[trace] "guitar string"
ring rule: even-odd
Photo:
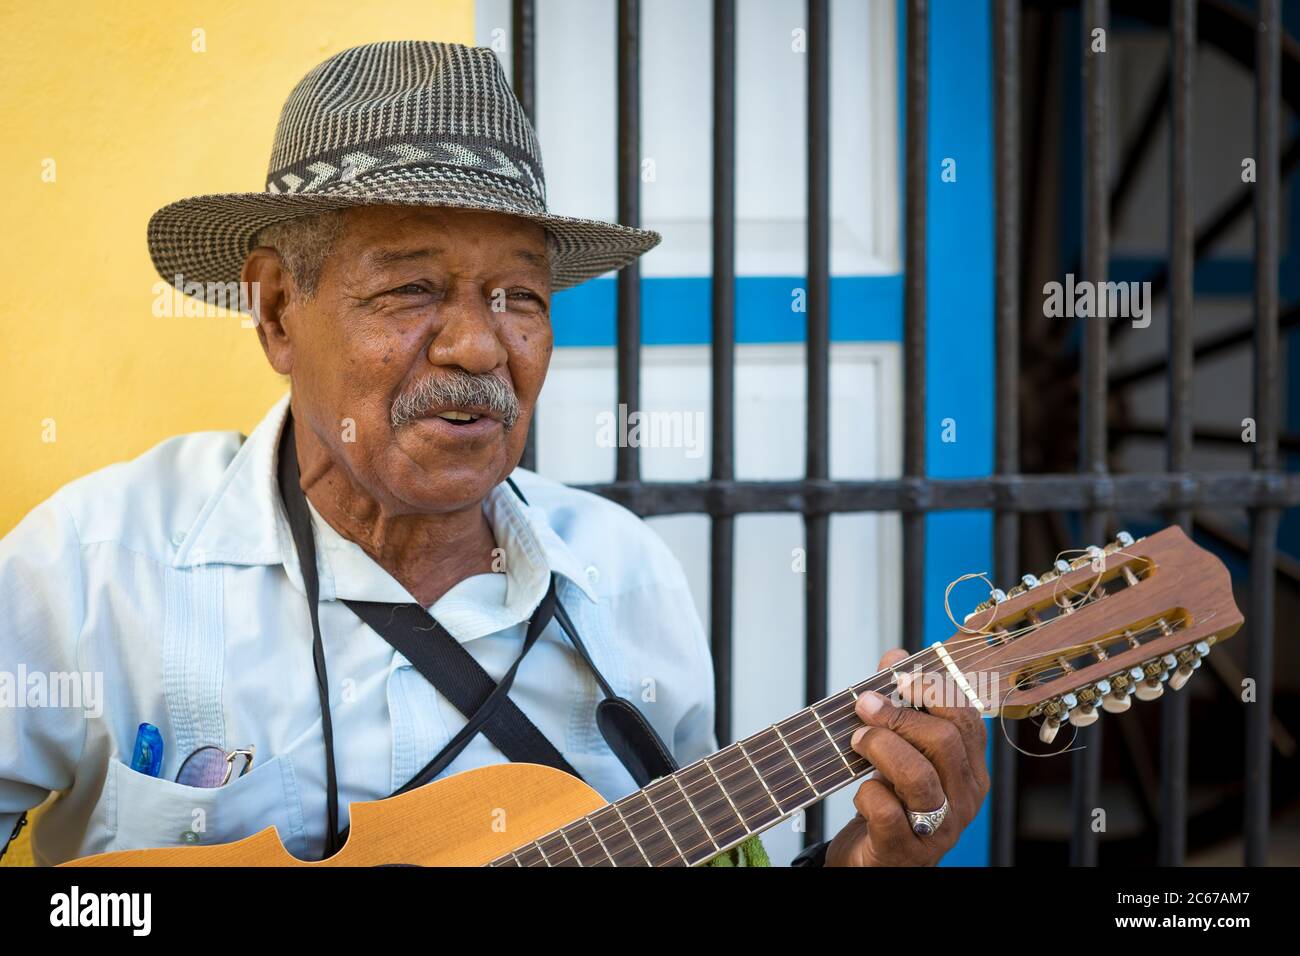
[[[767,755],[761,746],[752,752],[744,748],[745,743],[754,739],[773,728],[768,728],[739,743],[736,753],[727,754],[728,762],[716,768],[708,762],[708,757],[703,761],[707,769],[711,771],[710,775],[715,777],[722,788],[726,789],[724,780],[739,777],[742,773],[747,774],[752,771],[756,779],[767,789],[765,780],[754,762],[755,757],[762,761]],[[992,624],[992,618],[983,630],[976,631],[957,624],[951,613],[946,591],[945,598],[945,610],[952,623],[966,633],[976,635],[975,637],[967,640],[951,640],[945,643],[945,648],[954,649],[969,643],[977,644],[980,651],[986,654],[991,654],[996,652],[998,648],[1014,637],[1033,631],[1050,622],[1041,622],[1033,624],[1016,632],[1008,632],[1005,628],[997,630],[987,630],[988,626]],[[798,743],[811,737],[821,737],[819,731],[824,729],[830,743],[840,759],[844,761],[847,770],[846,753],[851,753],[857,756],[851,748],[846,752],[839,751],[838,744],[830,731],[830,727],[836,724],[841,717],[839,713],[827,716],[825,720],[818,720],[821,716],[816,709],[851,691],[842,691],[813,705],[800,713],[811,712],[815,721],[821,725],[818,729],[814,729],[810,726],[807,734],[802,737],[796,737],[791,741],[786,740],[778,733],[778,740],[771,743],[770,750],[776,751],[784,747],[791,756],[795,756],[790,747],[790,743]],[[1064,575],[1058,575],[1054,580],[1052,595],[1053,603],[1064,610],[1072,610],[1083,606],[1088,603],[1105,575],[1106,567],[1097,568],[1097,574],[1091,577],[1089,585],[1086,591],[1081,592],[1072,586],[1066,586],[1069,593],[1078,596],[1078,600],[1072,603],[1068,598],[1063,602],[1059,597],[1060,587],[1065,581]],[[611,823],[606,832],[613,828],[616,832],[621,824],[629,829],[633,823],[638,823],[648,820],[649,816],[643,811],[639,811],[640,815],[639,819],[634,815],[629,819],[628,815],[623,814],[616,804],[623,801],[615,801],[614,808],[619,819],[618,823]],[[675,821],[672,825],[680,824],[681,820],[689,820],[692,815],[697,815],[690,812],[693,805],[690,800],[690,792],[683,787],[680,780],[674,780],[682,796],[682,801],[677,801],[675,794],[671,795],[675,802],[684,802],[688,804],[688,812]],[[637,796],[642,796],[646,801],[650,814],[657,816],[667,829],[670,825],[658,811],[658,808],[647,792],[639,791],[623,800],[632,800]],[[933,650],[932,647],[923,649],[900,662],[889,671],[896,676],[899,668],[909,661],[913,661],[922,656],[928,651]],[[1057,553],[1057,560],[1061,559],[1067,554],[1076,554],[1092,556],[1090,552],[1085,549],[1072,549]],[[791,780],[784,783],[779,783],[775,785],[778,790],[792,783],[803,786],[798,774],[793,774]],[[1000,643],[991,648],[987,646],[988,636],[1001,635]],[[1136,557],[1120,549],[1107,553],[1111,556]],[[583,819],[593,831],[598,841],[600,840],[599,832],[588,817]],[[819,768],[827,763],[837,763],[836,757],[831,757],[813,769]],[[694,808],[695,810],[708,809],[722,801],[714,800],[712,804],[706,804],[701,808]],[[941,668],[935,668],[934,671],[926,672],[923,664],[921,668],[922,673],[934,673],[941,672]],[[1025,660],[1031,660],[1041,658],[1042,654],[1026,656]],[[970,653],[958,654],[963,661],[970,657]],[[847,716],[851,718],[855,716],[853,709],[849,708]],[[868,683],[876,677],[883,676],[883,671],[863,683]],[[851,729],[855,722],[851,719],[847,729]],[[546,839],[545,835],[537,841],[539,850],[541,840]],[[772,801],[780,807],[780,800],[774,799]],[[855,700],[857,692],[855,687],[852,692]],[[780,723],[784,723],[801,715],[797,715]],[[737,767],[741,768],[739,773],[732,770]],[[665,807],[666,813],[674,807]],[[562,838],[567,841],[567,835],[561,834]],[[957,583],[969,576],[962,576]],[[587,816],[592,817],[600,810]],[[730,746],[722,752],[730,751]],[[798,767],[798,757],[794,758]],[[573,825],[577,825],[580,821],[575,821]],[[1076,571],[1082,568],[1071,568]],[[1084,650],[1082,646],[1077,650]],[[815,785],[814,792],[818,789]],[[733,809],[737,809],[733,803]],[[1118,573],[1118,569],[1113,569]],[[830,720],[830,724],[825,723]]]
[[[768,728],[740,742],[736,753],[729,753],[723,752],[729,761],[716,767],[708,762],[708,757],[696,763],[704,763],[707,769],[712,771],[711,775],[717,777],[719,782],[725,791],[725,780],[733,780],[745,773],[754,772],[762,783],[761,775],[757,775],[756,769],[745,765],[751,762],[753,757],[757,756],[762,760],[767,754],[780,750],[784,745],[788,751],[788,743],[797,743],[812,737],[821,737],[821,726],[814,729],[810,728],[808,733],[784,742],[774,740],[766,752],[761,748],[756,749],[753,753],[743,749],[745,743],[751,741],[772,728]],[[655,815],[655,810],[659,809],[651,801],[649,795],[639,791],[635,794],[632,794],[620,801],[616,801],[612,804],[595,811],[586,818],[565,826],[574,826],[586,822],[592,830],[598,842],[602,831],[593,826],[593,821],[589,818],[600,812],[614,807],[619,818],[617,822],[611,820],[609,825],[603,827],[603,831],[606,835],[619,830],[621,826],[628,828],[634,824],[648,821],[651,815]],[[828,726],[836,726],[838,730],[847,730],[852,728],[855,723],[861,725],[860,721],[856,720],[856,715],[852,708],[848,708],[833,715],[827,715],[826,719],[831,722]],[[639,795],[645,797],[649,806],[649,814],[645,811],[634,811],[631,816],[623,814],[615,805],[633,799]],[[890,670],[879,672],[861,683],[868,685],[875,680],[886,675],[893,676],[898,669],[909,661],[913,661],[925,655],[928,651],[932,651],[933,647],[923,649],[915,654],[910,656]],[[832,739],[836,753],[836,757],[831,757],[810,769],[818,770],[830,763],[838,764],[848,753],[858,757],[854,751],[839,751],[838,746]],[[661,821],[669,826],[677,825],[695,815],[690,808],[694,804],[689,804],[687,813],[670,824],[659,814]],[[799,779],[799,774],[794,774],[790,780],[776,785],[778,791],[792,784],[797,784],[801,789],[805,783]],[[1037,624],[1033,624],[1016,632],[1012,632],[1012,636],[1027,633],[1039,629],[1052,621],[1045,621]],[[676,800],[674,804],[664,808],[665,812],[676,808],[676,803],[688,803],[692,795],[688,789],[683,787],[683,800]],[[997,647],[990,648],[986,645],[984,637],[973,639],[981,645],[979,652],[986,655],[996,652]],[[847,694],[848,689],[813,705],[812,710]],[[695,808],[696,811],[708,810],[724,801],[719,799]],[[540,841],[561,835],[559,830],[543,836],[536,842],[540,851]],[[928,672],[922,664],[921,674],[938,673],[942,672],[943,668],[935,668]],[[701,778],[706,781],[703,791],[697,790],[694,795],[698,797],[700,792],[710,792],[713,788],[707,784],[706,778]],[[1026,655],[1022,660],[1033,660],[1042,658],[1042,654]],[[885,690],[891,682],[887,682],[879,688],[865,687],[864,690]],[[590,843],[588,837],[588,842],[581,845],[581,849],[590,849],[595,845]],[[846,718],[851,718],[846,726],[839,728],[839,722]],[[963,661],[968,659],[973,655],[969,652],[959,655]],[[1090,588],[1087,595],[1080,601],[1080,606],[1095,589]],[[859,692],[856,684],[852,689],[855,696]],[[687,767],[678,772],[677,776],[691,768]],[[953,641],[950,646],[954,646],[963,642]],[[732,772],[737,767],[741,769],[741,773]],[[676,780],[677,785],[681,788],[681,780]],[[759,801],[766,802],[760,795]],[[1017,663],[1013,659],[1010,663]],[[748,755],[750,760],[744,759]],[[1049,665],[1048,670],[1054,665]],[[526,846],[519,849],[526,849]],[[726,750],[731,750],[730,746]],[[794,751],[790,751],[792,756]],[[672,795],[674,799],[677,795]],[[746,803],[746,807],[751,805]],[[741,822],[744,822],[742,817]]]
[[[558,831],[541,837],[536,843],[539,854],[539,859],[536,865],[552,865],[542,846],[548,838],[556,843],[555,849],[570,849],[578,861],[587,851],[594,851],[596,845],[588,838],[579,838],[575,833],[575,839],[567,840],[567,830],[572,826],[578,826],[587,822],[591,832],[607,836],[620,831],[619,822],[612,821],[610,826],[595,826],[593,819],[585,818],[564,827],[565,833],[562,837]],[[746,818],[746,810],[752,810],[755,804],[762,804],[765,811],[767,804],[774,804],[782,816],[789,816],[782,805],[805,788],[806,782],[796,775],[791,778],[774,784],[749,802],[744,801],[739,805],[732,803],[733,812],[738,809],[737,821],[748,832],[751,828]],[[822,788],[830,780],[835,779],[835,774],[839,774],[841,761],[852,754],[856,761],[863,759],[851,749],[845,752],[836,745],[836,756],[827,758],[821,762],[806,767],[807,779],[816,799],[823,797]],[[657,801],[664,800],[663,795],[656,795],[653,800],[648,793],[641,793],[652,813],[657,809],[663,809],[659,815],[660,821],[664,823],[664,830],[680,829],[680,822],[689,820],[693,815],[688,806],[688,812],[670,823],[664,817],[671,816],[671,810],[680,808],[685,802],[676,792],[669,795],[670,803],[660,805]],[[716,843],[712,840],[707,827],[701,827],[701,834],[706,841],[683,848],[679,843],[673,842],[673,846],[680,855],[693,855],[702,848],[708,854],[708,844],[712,843],[716,852]],[[845,722],[832,722],[831,726],[836,727],[836,735],[850,730],[855,726],[860,727],[864,725],[849,714]],[[630,814],[623,814],[621,820],[629,823],[647,821],[650,815],[642,812],[640,821]],[[854,774],[852,779],[856,779],[872,768],[868,764],[849,771]],[[710,804],[700,804],[697,809],[707,813],[710,807],[724,802],[716,799]],[[828,778],[823,778],[822,771],[835,764],[835,773]],[[602,843],[600,852],[612,861],[612,855]],[[760,830],[772,825],[774,821],[754,828]],[[524,852],[529,848],[525,846],[517,849],[516,853]],[[844,780],[838,786],[846,786],[851,780]],[[559,839],[565,839],[565,846],[560,848]],[[501,862],[507,862],[507,857],[503,857]],[[761,778],[757,778],[754,782],[761,782]],[[793,788],[788,795],[784,792]],[[850,768],[845,762],[845,770]],[[629,826],[620,829],[629,830]],[[601,842],[601,838],[597,837],[597,842]],[[748,785],[753,788],[753,782]],[[637,849],[642,849],[639,843]],[[633,848],[628,845],[625,849]],[[626,800],[633,799],[633,795]]]
[[[811,789],[815,803],[829,794],[822,789],[832,783],[835,790],[844,787],[873,770],[874,766],[854,751],[840,751],[835,755],[805,769],[808,780],[801,779],[801,775],[796,775],[784,782],[776,783],[751,800],[731,805],[738,824],[747,834],[766,829],[796,811],[786,811],[781,805],[803,789]],[[673,849],[668,865],[682,864],[693,865],[692,858],[703,849],[703,856],[694,862],[702,862],[717,853],[717,845],[702,818],[710,807],[721,804],[724,800],[720,799],[698,807],[702,819],[697,819],[702,840],[684,847],[670,836]],[[649,853],[635,838],[630,826],[621,828],[627,831],[633,842],[612,852],[598,837],[600,855],[593,863],[598,866],[607,861],[610,865],[619,866],[614,853],[625,852],[632,856],[632,865],[639,865],[643,861],[649,863]],[[494,865],[510,865],[513,857],[534,847],[538,850],[538,860],[529,864],[514,860],[516,866],[546,866],[565,865],[552,863],[541,844],[548,839],[555,840],[559,830],[494,861]],[[589,865],[583,860],[584,854],[597,849],[597,844],[577,838],[570,840],[562,836],[563,843],[552,848],[561,852],[568,850],[574,861],[580,865]],[[762,812],[770,803],[779,813],[777,820],[762,822],[754,828],[746,818],[758,803]],[[864,761],[863,766],[851,771],[853,777],[835,784],[836,776],[840,773],[841,759],[849,757]],[[674,794],[669,796],[674,802],[661,807],[643,793],[648,803],[659,808],[661,818],[685,802]],[[694,815],[688,808],[687,812],[674,822],[663,827],[666,835],[684,820],[690,820]],[[561,829],[566,830],[585,821],[594,834],[600,832],[589,817]],[[859,721],[849,720],[838,732],[852,728],[854,724],[862,726]],[[618,832],[620,828],[616,825],[604,828],[604,835],[609,836],[611,830]],[[835,767],[832,773],[824,776],[822,772],[831,765]],[[782,792],[793,786],[795,788],[788,796]]]
[[[856,684],[851,689],[840,692],[817,703],[780,723],[784,723],[805,713],[811,712],[817,725],[816,729],[811,728],[801,737],[796,737],[791,740],[784,740],[778,733],[778,739],[765,749],[760,747],[751,752],[744,748],[744,744],[773,729],[769,727],[735,745],[737,753],[727,754],[729,760],[726,764],[716,767],[709,763],[707,757],[696,763],[703,763],[725,792],[727,779],[734,779],[744,775],[752,774],[763,787],[766,792],[755,800],[745,804],[744,809],[756,802],[774,802],[779,810],[781,801],[770,794],[770,789],[754,763],[754,758],[763,759],[771,753],[776,752],[783,748],[795,759],[796,767],[801,767],[790,745],[815,737],[820,737],[824,731],[837,756],[830,757],[811,768],[803,768],[803,774],[793,774],[790,780],[774,785],[777,791],[795,783],[801,790],[812,779],[809,770],[818,770],[829,764],[838,764],[846,759],[849,754],[861,759],[851,748],[847,751],[840,751],[830,727],[837,726],[841,719],[851,718],[844,730],[852,729],[855,722],[861,725],[860,720],[856,720],[856,714],[851,706],[844,712],[825,716],[823,720],[817,720],[822,716],[815,709],[851,692],[855,699],[859,692]],[[619,822],[611,821],[609,826],[605,828],[606,835],[611,831],[618,832],[620,828],[630,830],[634,824],[648,821],[652,815],[657,816],[666,829],[676,825],[697,815],[700,810],[708,810],[724,801],[720,799],[699,807],[694,807],[694,812],[690,812],[693,805],[690,800],[691,794],[678,778],[675,782],[681,791],[682,799],[676,800],[674,804],[663,808],[665,813],[675,808],[676,803],[688,804],[688,812],[670,824],[663,816],[648,794],[641,790],[588,815],[580,820],[567,825],[552,833],[544,835],[534,842],[545,860],[544,853],[541,849],[541,841],[558,836],[571,846],[566,835],[561,832],[569,826],[574,826],[586,822],[599,843],[601,834],[590,818],[601,812],[614,808]],[[1048,620],[1032,624],[1015,632],[997,631],[972,631],[963,627],[962,630],[975,636],[966,640],[952,640],[944,644],[945,648],[955,648],[967,643],[977,643],[979,647],[960,654],[960,658],[963,662],[970,659],[973,654],[982,654],[986,657],[994,653],[1010,639],[1034,631],[1052,622]],[[1059,600],[1059,589],[1064,580],[1063,576],[1056,578],[1053,588],[1053,602],[1063,609],[1081,607],[1088,603],[1095,603],[1090,600],[1104,576],[1106,568],[1102,567],[1090,580],[1090,584],[1086,591],[1082,593],[1072,587],[1068,587],[1069,593],[1080,596],[1078,602],[1071,602],[1067,599],[1064,603]],[[889,670],[879,672],[861,683],[869,684],[874,680],[887,674],[895,677],[900,668],[934,650],[932,646],[923,649],[903,660]],[[634,799],[639,796],[645,799],[649,813],[644,810],[631,812],[631,816],[623,814],[617,804]],[[943,673],[947,667],[937,667],[927,672],[923,663],[920,668],[920,674],[911,676],[922,676],[933,673]],[[991,647],[986,643],[989,636],[1000,635],[1000,643]],[[738,807],[732,801],[732,807],[742,824],[748,829]],[[1058,558],[1067,553],[1087,554],[1082,548],[1075,551],[1063,551],[1058,554]],[[1034,660],[1043,658],[1042,653],[1026,656],[1021,660]],[[888,681],[880,688],[863,688],[867,690],[884,690],[890,685]],[[593,844],[587,843],[582,845],[582,849],[590,849]],[[679,776],[691,767],[687,767],[672,776]],[[945,608],[951,621],[951,612],[945,601]],[[706,784],[703,791],[709,791],[714,789]],[[1118,551],[1110,553],[1126,556],[1124,552]],[[817,785],[812,785],[814,792],[820,789]],[[1005,663],[1015,664],[1019,661],[1013,660]],[[949,651],[955,662],[958,658]],[[722,753],[732,749],[729,745]],[[1050,665],[1045,669],[1050,670],[1055,665]],[[1076,650],[1086,649],[1081,645]],[[525,845],[522,849],[526,849],[530,845]],[[738,767],[740,772],[733,772]],[[807,778],[801,781],[800,776]],[[863,774],[869,771],[863,770]]]
[[[724,780],[737,778],[744,774],[752,773],[764,792],[750,801],[737,805],[731,801],[732,808],[740,823],[745,829],[749,830],[742,811],[753,808],[755,804],[775,803],[777,809],[781,810],[780,804],[786,799],[779,796],[780,791],[793,785],[797,791],[811,785],[815,794],[821,789],[821,778],[814,784],[808,783],[814,773],[823,769],[832,764],[836,765],[836,774],[843,760],[851,756],[858,759],[864,759],[851,748],[847,751],[840,751],[834,738],[840,734],[853,729],[854,725],[865,726],[856,717],[856,712],[850,708],[843,712],[827,716],[824,721],[835,751],[835,756],[830,756],[819,763],[803,769],[803,774],[796,773],[788,780],[773,784],[771,788],[766,787],[766,782],[758,772],[756,767],[748,767],[745,758],[747,751],[740,752],[737,759],[733,760],[722,767],[713,768],[711,764],[707,766],[713,769],[715,775],[719,778],[718,782],[725,788]],[[693,801],[687,808],[687,812],[670,823],[664,818],[664,814],[688,803],[691,793],[683,786],[680,800],[676,795],[669,795],[674,802],[659,807],[643,789],[604,807],[551,833],[543,835],[531,844],[527,844],[512,852],[517,853],[536,845],[543,858],[541,865],[551,865],[547,861],[540,845],[542,841],[559,837],[562,830],[586,822],[599,842],[602,831],[596,828],[590,818],[603,811],[607,811],[616,804],[642,796],[647,802],[649,813],[643,810],[634,812],[641,816],[625,815],[621,811],[617,811],[618,822],[611,821],[609,826],[604,827],[603,834],[608,835],[625,830],[631,831],[632,825],[649,821],[651,816],[658,816],[666,829],[680,825],[683,821],[688,821],[698,813],[703,817],[703,812],[726,802],[726,797],[720,798],[694,808],[696,812],[691,812],[690,806],[693,806]],[[595,844],[590,842],[575,844],[571,841],[565,840],[566,848],[578,852],[595,848]],[[800,737],[794,738],[786,743],[795,743],[821,735],[821,728],[819,727]],[[1048,664],[1037,672],[1030,672],[1022,681],[1055,668],[1056,664]],[[1158,625],[1151,625],[1135,632],[1135,636],[1141,636],[1150,631],[1159,630]],[[825,700],[830,701],[851,692],[858,693],[856,685]],[[893,671],[881,671],[866,680],[864,684],[869,683],[876,678],[893,673]],[[696,791],[695,796],[699,796],[700,792],[710,793],[715,789],[706,783],[704,788]],[[936,668],[930,671],[922,669],[921,675],[943,672],[947,668]],[[871,764],[859,772],[854,772],[854,780],[870,771]],[[1048,621],[1035,626],[1023,629],[1024,633],[1052,623]],[[707,844],[701,843],[687,848],[690,853],[702,847],[707,847]],[[1039,660],[1042,655],[1027,655],[1020,660]],[[769,727],[745,740],[751,740],[772,729]],[[780,749],[783,745],[778,742],[772,744],[772,751]],[[741,769],[740,773],[729,772],[738,765]],[[879,692],[885,690],[889,682],[879,689],[869,688]],[[985,653],[990,653],[997,648],[985,648]],[[677,772],[675,776],[691,768],[687,767]],[[923,651],[908,659],[914,659],[922,655]],[[707,840],[708,836],[707,828],[702,828]],[[750,758],[760,752],[755,750],[755,754],[749,754]],[[602,852],[609,854],[602,845]],[[704,758],[700,763],[706,762],[709,758]],[[731,749],[730,746],[720,753]],[[729,757],[737,756],[729,753]],[[682,781],[677,781],[679,787]],[[801,779],[805,776],[810,779]],[[1017,663],[1014,659],[1011,663]],[[656,810],[660,811],[657,815]]]
[[[783,815],[785,811],[780,805],[789,798],[781,793],[792,785],[796,788],[795,793],[804,788],[806,782],[799,779],[799,775],[792,775],[791,779],[775,784],[767,789],[768,793],[761,794],[754,800],[744,803],[737,808],[733,802],[732,807],[741,811],[738,815],[740,823],[744,824],[746,831],[750,828],[744,817],[744,810],[751,809],[755,803],[761,803],[765,805],[771,801]],[[836,756],[827,758],[820,763],[806,768],[809,782],[814,774],[818,777],[817,782],[811,784],[814,794],[819,794],[823,783],[820,772],[828,765],[834,764],[836,768],[834,772],[839,773],[839,765],[844,756],[851,754],[858,759],[862,759],[853,751],[840,751],[837,743],[835,747]],[[850,730],[854,725],[861,726],[860,720],[851,719],[841,725],[841,721],[832,719],[830,726],[835,727],[836,734]],[[667,813],[683,802],[676,794],[670,794],[673,803],[664,805],[663,812]],[[638,795],[644,796],[647,802],[647,806],[652,808],[651,812],[658,807],[655,801],[663,797],[656,797],[653,801],[648,793],[632,795],[627,799],[631,799]],[[674,843],[675,848],[682,853],[688,852],[693,853],[702,847],[707,850],[707,844],[703,843],[690,846],[685,851],[681,850],[680,845]],[[585,842],[579,842],[578,846],[572,848],[580,853],[585,850],[595,849],[589,839]],[[542,838],[538,841],[538,848],[543,858],[543,865],[548,865],[550,861],[545,859],[545,853],[540,844],[548,838],[555,839],[551,834]],[[854,778],[866,773],[870,768],[870,764],[853,772]],[[575,821],[575,825],[585,822],[591,827],[594,833],[600,832],[593,824],[592,820],[588,819],[584,821]],[[693,815],[689,812],[669,826],[679,825],[683,819],[688,820]],[[611,829],[618,831],[618,824],[611,821],[612,826],[603,829],[607,836]],[[712,805],[720,803],[720,800],[716,800],[711,804],[705,804],[698,808],[707,811]],[[635,818],[629,819],[629,815],[625,814],[621,818],[631,823]],[[642,820],[648,820],[648,815],[642,812]],[[757,781],[763,783],[762,778],[758,776]],[[776,798],[771,800],[769,793]],[[602,844],[602,851],[607,852]],[[844,715],[851,718],[852,714]],[[731,773],[726,776],[736,776]],[[660,814],[661,821],[664,814]],[[848,692],[844,691],[840,696]],[[749,786],[753,786],[752,782]]]
[[[667,813],[686,805],[686,812],[671,822],[664,821],[669,827],[679,825],[695,816],[691,808],[702,814],[723,803],[727,799],[723,796],[708,803],[701,802],[697,805],[693,797],[697,799],[703,794],[712,796],[715,789],[708,782],[709,777],[714,777],[725,791],[727,781],[735,781],[740,775],[735,769],[745,770],[749,762],[744,758],[747,753],[751,761],[754,757],[761,760],[774,753],[778,753],[784,748],[789,750],[789,746],[823,734],[821,728],[817,726],[801,736],[787,738],[784,745],[778,740],[749,750],[741,751],[745,744],[773,728],[768,728],[717,753],[704,758],[674,773],[675,783],[681,790],[681,798],[676,794],[670,794],[671,802],[664,805],[660,814]],[[628,827],[648,821],[660,807],[656,803],[646,809],[633,810],[629,807],[629,813],[625,815],[619,805],[637,796],[639,792],[605,806],[581,819],[571,823],[550,834],[542,835],[536,843],[555,837],[566,838],[567,834],[561,836],[560,831],[572,826],[580,826],[585,822],[592,830],[597,842],[604,836],[614,834],[620,830],[620,825],[625,823]],[[684,773],[702,764],[708,773],[699,781],[704,786],[698,787],[682,779]],[[831,715],[826,715],[824,722],[828,720],[833,727],[846,717],[853,717],[854,713],[850,707]],[[604,811],[608,811],[614,807],[618,821],[610,819],[608,825],[589,819]],[[881,678],[893,676],[893,670],[884,670],[870,677],[861,683],[867,685]],[[591,836],[578,838],[582,841],[577,848],[582,850],[595,848]],[[864,686],[864,690],[884,691],[893,683],[887,680],[879,687]],[[850,692],[846,690],[812,706],[815,708],[824,703],[843,696]],[[924,655],[924,650],[911,656],[906,660],[914,660]],[[778,789],[785,787],[789,782],[778,784]],[[724,757],[724,761],[715,761],[718,756]],[[907,662],[902,660],[900,666]],[[803,713],[813,708],[807,708]],[[646,795],[648,803],[650,798]]]

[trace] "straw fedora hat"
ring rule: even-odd
[[[388,204],[491,210],[540,223],[550,233],[553,289],[560,290],[624,266],[659,243],[657,232],[586,219],[552,215],[547,208],[543,165],[535,134],[491,49],[422,40],[372,43],[342,51],[312,69],[289,94],[278,123],[263,192],[210,194],[179,200],[156,211],[148,223],[148,243],[154,265],[165,280],[186,292],[236,283],[256,233],[273,223],[326,210]]]

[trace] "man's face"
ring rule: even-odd
[[[479,502],[514,469],[520,457],[551,354],[550,275],[544,229],[523,219],[487,212],[399,207],[366,207],[347,211],[344,234],[326,260],[313,298],[291,302],[282,319],[293,361],[290,371],[296,414],[315,434],[360,489],[392,514],[456,511]],[[498,384],[496,402],[486,402],[484,385]],[[507,408],[516,399],[518,416],[509,424]],[[463,388],[459,396],[445,387],[458,379]]]

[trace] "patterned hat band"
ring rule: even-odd
[[[530,212],[546,212],[544,175],[523,153],[508,146],[444,140],[416,142],[400,138],[385,144],[371,144],[363,148],[345,148],[292,165],[268,176],[265,191],[276,194],[330,193],[362,179],[397,168],[428,166],[450,166],[511,181],[530,193]]]
[[[394,205],[485,210],[519,217],[540,224],[550,235],[553,290],[563,289],[627,265],[661,241],[657,232],[601,221],[556,215],[548,211],[542,158],[532,126],[513,93],[495,54],[490,49],[423,41],[397,41],[370,44],[342,51],[309,71],[290,94],[281,112],[263,192],[202,194],[168,204],[153,214],[147,227],[150,254],[158,274],[184,292],[236,283],[257,234],[268,225],[328,210],[370,205]]]

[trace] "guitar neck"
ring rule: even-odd
[[[645,787],[492,862],[492,866],[695,866],[767,829],[866,774],[872,765],[850,748],[853,733],[863,725],[853,709],[859,692],[886,689],[894,682],[890,672],[881,672]]]

